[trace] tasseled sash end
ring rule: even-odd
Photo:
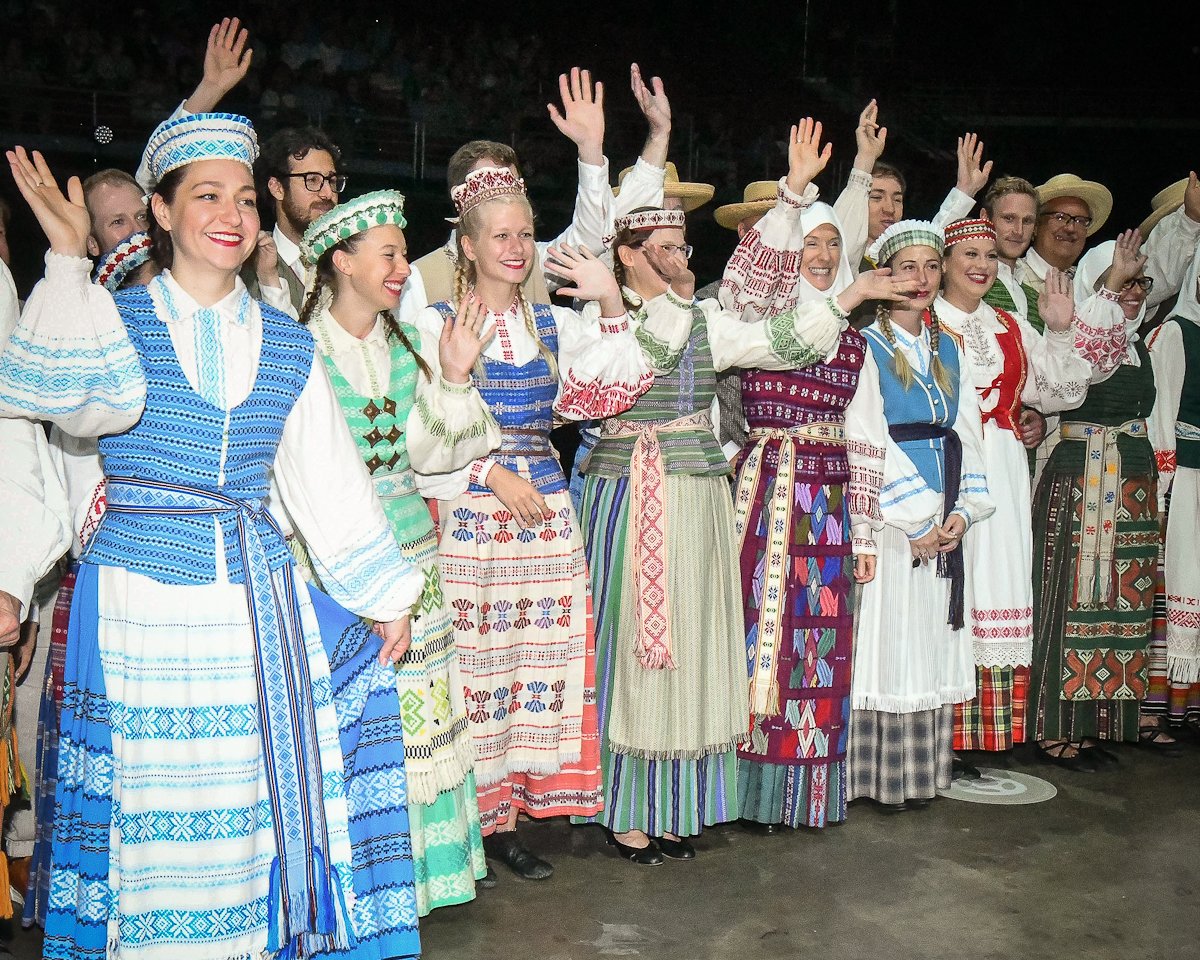
[[[305,887],[284,897],[281,858],[274,858],[270,873],[267,910],[268,922],[267,951],[273,954],[273,960],[299,960],[317,953],[349,950],[357,945],[349,909],[342,889],[334,872],[329,870],[320,851],[315,848],[310,851],[312,888]]]

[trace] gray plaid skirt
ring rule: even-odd
[[[899,803],[909,799],[932,799],[938,788],[949,788],[952,777],[953,737],[953,705],[947,705],[937,709],[903,714],[852,709],[847,754],[848,800],[866,797],[882,803]]]

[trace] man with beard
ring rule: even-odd
[[[260,253],[265,256],[264,245],[273,245],[279,277],[286,287],[291,303],[297,313],[302,305],[305,291],[305,268],[300,254],[299,243],[308,225],[321,215],[336,206],[347,179],[339,170],[341,155],[339,148],[320,130],[311,127],[282,129],[264,143],[255,171],[260,187],[260,197],[265,192],[274,199],[276,224],[269,237],[260,241]],[[260,279],[248,268],[242,275],[252,296],[260,296]]]

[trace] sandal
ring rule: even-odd
[[[1092,738],[1085,738],[1081,743],[1081,749],[1087,752],[1090,757],[1100,764],[1119,764],[1120,760],[1119,756],[1105,747],[1101,745],[1100,741]]]
[[[1094,760],[1086,756],[1079,744],[1064,740],[1055,742],[1044,741],[1034,743],[1037,759],[1042,762],[1058,766],[1077,772],[1095,772],[1096,768]],[[1075,751],[1068,755],[1067,750]]]
[[[1139,727],[1137,745],[1143,748],[1151,750],[1162,756],[1169,757],[1179,756],[1182,752],[1182,748],[1176,739],[1163,729],[1160,723]]]

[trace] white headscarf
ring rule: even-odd
[[[1178,297],[1177,303],[1172,315],[1186,318],[1200,325],[1200,292],[1197,287],[1200,282],[1200,244],[1198,244]]]
[[[805,303],[837,296],[851,285],[857,277],[849,261],[845,246],[844,231],[834,210],[828,203],[816,202],[801,211],[800,224],[804,239],[820,225],[829,224],[835,228],[843,243],[833,284],[828,290],[818,290],[801,272],[798,277],[797,287],[798,303]],[[801,256],[803,256],[803,246],[801,246]]]
[[[1111,265],[1116,242],[1112,240],[1097,245],[1084,254],[1077,266],[1074,279],[1074,294],[1077,312],[1081,305],[1097,292],[1096,285],[1101,276]],[[1146,307],[1144,299],[1136,318],[1124,320],[1129,346],[1128,355],[1137,357],[1133,346],[1139,338],[1138,331],[1145,318]],[[1121,291],[1114,291],[1119,295]]]

